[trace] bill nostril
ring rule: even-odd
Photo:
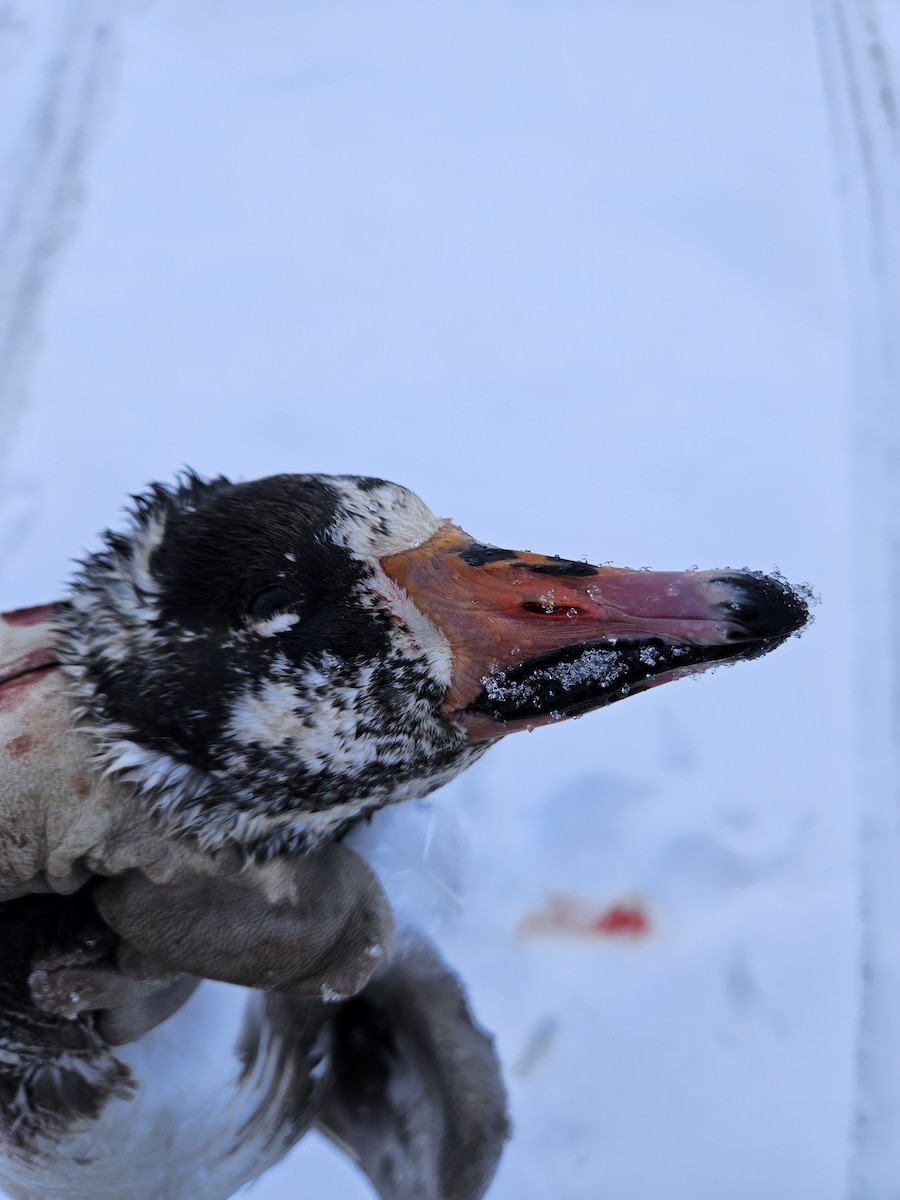
[[[521,606],[522,610],[532,615],[555,618],[572,618],[584,615],[584,610],[572,605],[558,604],[548,599],[524,602]]]

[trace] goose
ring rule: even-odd
[[[808,595],[779,578],[746,571],[635,571],[496,547],[435,516],[412,491],[376,477],[284,474],[242,483],[188,473],[135,497],[125,525],[83,559],[62,601],[0,616],[0,909],[5,981],[0,987],[0,1184],[12,1197],[226,1197],[259,1175],[315,1124],[356,1160],[385,1200],[477,1200],[488,1186],[507,1133],[504,1093],[491,1041],[473,1019],[458,980],[421,937],[396,925],[375,873],[349,846],[347,834],[384,806],[428,795],[470,765],[503,735],[567,719],[722,663],[759,658],[801,630],[808,620]]]

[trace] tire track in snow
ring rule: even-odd
[[[900,22],[900,10],[882,8],[876,0],[813,0],[820,57],[835,140],[844,219],[849,307],[848,429],[851,453],[853,610],[860,614],[854,657],[858,665],[855,683],[856,740],[859,758],[861,967],[848,1191],[851,1200],[896,1200],[900,1193],[900,360],[900,133],[895,69],[886,35],[895,31],[885,22]]]
[[[6,124],[0,149],[0,510],[4,516],[0,555],[12,538],[23,535],[34,500],[27,493],[28,481],[12,484],[2,469],[27,400],[28,378],[38,348],[41,305],[61,251],[74,229],[83,197],[86,161],[108,94],[116,60],[114,26],[120,0],[8,0],[0,6],[0,100]]]

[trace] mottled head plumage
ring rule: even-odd
[[[188,471],[172,486],[157,484],[135,498],[124,530],[105,533],[103,547],[80,564],[59,619],[60,650],[84,725],[91,731],[104,769],[131,783],[167,825],[212,849],[232,842],[254,857],[305,848],[342,832],[368,811],[394,801],[425,795],[472,762],[486,746],[469,744],[462,729],[440,711],[450,676],[451,654],[446,638],[381,569],[379,558],[423,543],[442,525],[416,496],[397,485],[370,478],[284,475],[236,485],[221,477],[207,481]]]

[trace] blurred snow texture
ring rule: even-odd
[[[249,478],[282,470],[361,472],[398,479],[485,541],[624,565],[778,568],[823,596],[813,629],[768,660],[644,695],[585,720],[510,739],[435,800],[422,837],[451,812],[468,837],[438,936],[505,1061],[516,1127],[490,1200],[888,1200],[900,1192],[900,831],[897,824],[897,234],[896,3],[885,0],[679,0],[496,0],[295,3],[290,0],[4,0],[0,19],[0,608],[52,598],[86,540],[115,518],[124,494],[183,465]],[[349,1163],[311,1137],[252,1189],[255,1200],[370,1194]],[[384,855],[403,858],[386,816]],[[641,913],[641,935],[610,913]]]

